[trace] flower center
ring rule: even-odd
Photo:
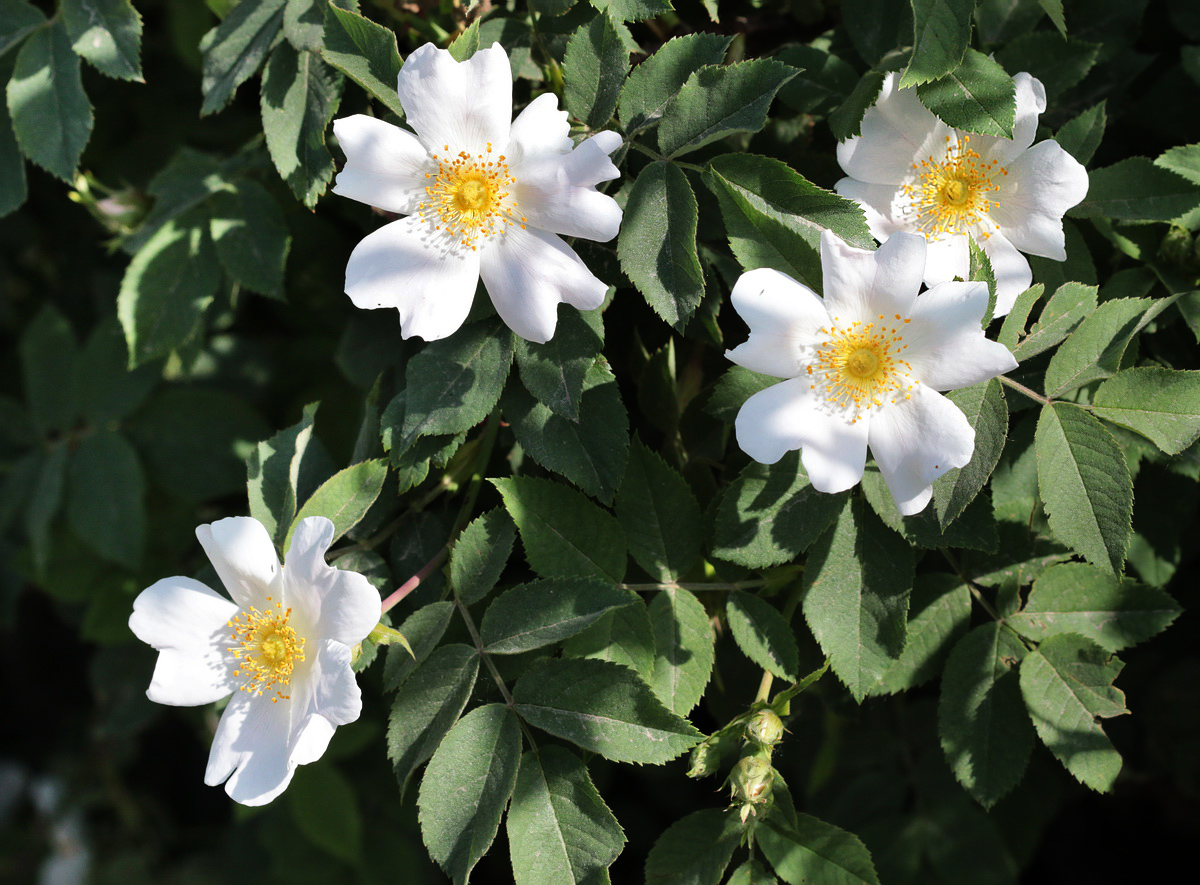
[[[912,166],[916,179],[901,187],[901,192],[912,201],[908,213],[915,214],[917,227],[931,240],[942,235],[963,233],[981,221],[999,203],[990,197],[997,189],[997,176],[1006,176],[1009,172],[996,161],[984,162],[979,153],[970,148],[970,135],[964,135],[951,147],[942,161],[934,162],[932,157]],[[982,237],[988,238],[991,232],[983,232]],[[954,140],[948,136],[947,143]]]
[[[502,233],[511,222],[525,227],[526,218],[516,216],[517,207],[510,191],[515,182],[503,154],[492,159],[493,147],[489,144],[485,153],[474,155],[461,151],[455,156],[432,154],[439,171],[425,174],[432,182],[426,189],[426,199],[417,211],[422,220],[433,220],[435,230],[444,231],[453,239],[476,251],[478,240]]]
[[[896,314],[894,322],[889,322],[880,314],[877,322],[854,322],[847,328],[839,327],[835,316],[833,327],[819,330],[826,338],[816,349],[815,357],[806,370],[811,379],[810,387],[835,408],[853,413],[851,424],[860,419],[861,413],[899,396],[910,397],[913,386],[909,378],[910,364],[901,357],[907,347],[901,332],[902,326],[910,321]]]
[[[254,607],[240,612],[228,625],[232,630],[231,637],[235,645],[228,650],[238,661],[238,669],[234,669],[234,676],[245,680],[240,689],[260,696],[265,692],[274,691],[273,703],[291,698],[276,686],[287,686],[297,663],[305,660],[304,649],[305,642],[289,624],[291,609],[283,610],[281,603],[277,602],[263,613]]]

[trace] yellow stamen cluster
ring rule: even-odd
[[[288,623],[292,612],[290,608],[283,610],[280,601],[263,612],[252,606],[227,623],[232,630],[231,638],[236,645],[228,650],[239,662],[233,676],[246,679],[240,689],[260,696],[265,692],[274,691],[273,703],[291,698],[276,686],[288,686],[296,664],[305,660],[304,649],[305,642]],[[267,597],[268,604],[273,600]]]
[[[836,316],[832,328],[823,328],[819,331],[826,338],[817,348],[815,360],[807,367],[811,390],[818,391],[831,406],[853,413],[851,423],[857,422],[864,411],[883,405],[887,399],[910,398],[913,385],[908,377],[912,366],[901,357],[908,345],[904,344],[902,327],[911,321],[897,314],[891,322],[880,313],[877,322],[853,322],[847,327],[840,326]]]
[[[524,230],[526,218],[515,215],[517,207],[510,190],[516,181],[511,174],[504,154],[492,159],[493,147],[489,142],[485,153],[473,155],[463,151],[454,156],[449,155],[449,145],[444,145],[445,155],[434,154],[433,158],[438,164],[438,172],[425,173],[431,184],[425,188],[427,198],[417,212],[421,220],[433,220],[435,230],[446,232],[450,237],[477,251],[478,238],[487,238],[504,231],[510,223],[519,224]]]
[[[1009,171],[994,160],[985,163],[979,153],[971,148],[969,135],[962,135],[956,143],[951,144],[944,159],[936,163],[931,157],[911,166],[916,177],[914,182],[902,186],[901,192],[912,201],[910,210],[916,217],[916,224],[928,238],[935,239],[944,234],[964,233],[990,213],[999,203],[990,197],[997,189],[998,176],[1007,176]],[[955,141],[947,136],[947,144]],[[991,233],[985,232],[982,237],[987,238]]]

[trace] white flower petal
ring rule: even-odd
[[[887,75],[876,103],[865,112],[861,128],[861,134],[839,144],[837,150],[838,161],[847,175],[860,181],[877,184],[900,184],[911,174],[914,163],[935,155],[939,158],[944,154],[948,137],[953,138],[953,131],[921,104],[915,89],[897,89],[898,75],[894,72]]]
[[[907,517],[920,512],[930,500],[933,481],[954,467],[961,467],[968,463],[973,453],[975,433],[963,413],[945,397],[923,385],[918,385],[909,399],[885,406],[872,415],[869,434],[870,449],[901,513]]]
[[[364,115],[354,115],[334,121],[334,132],[347,159],[346,165],[338,175],[332,189],[334,193],[389,211],[405,214],[414,212],[425,197],[426,173],[437,169],[427,152],[413,134],[378,119]]]
[[[969,135],[971,148],[978,152],[984,161],[995,160],[1005,167],[1033,144],[1040,115],[1045,111],[1047,104],[1045,89],[1041,81],[1022,71],[1013,77],[1016,105],[1012,139],[974,134]]]
[[[357,573],[330,567],[324,557],[334,537],[334,524],[324,517],[307,517],[296,527],[284,566],[285,604],[291,607],[310,624],[315,638],[332,639],[347,646],[361,642],[378,623],[381,615],[379,594],[366,578]]]
[[[896,202],[900,192],[895,184],[871,184],[847,177],[836,182],[835,189],[839,195],[856,201],[863,210],[869,230],[878,241],[884,242],[893,234],[908,227],[897,211]]]
[[[266,596],[278,595],[280,567],[274,546],[265,528],[257,520],[250,517],[232,517],[196,527],[196,535],[226,589],[240,610],[253,606],[264,609]]]
[[[295,739],[294,744],[289,760],[296,765],[310,764],[320,759],[324,753],[336,729],[335,725],[319,714],[313,714],[304,723]]]
[[[541,157],[547,154],[566,154],[572,150],[573,144],[569,135],[569,125],[567,112],[559,109],[557,97],[552,93],[543,93],[530,102],[512,122],[507,145],[504,151],[507,157],[510,169],[516,167],[527,157]]]
[[[989,237],[980,239],[980,244],[987,255],[991,264],[996,282],[997,301],[994,313],[995,318],[1005,316],[1012,308],[1018,296],[1032,284],[1032,272],[1027,260],[1008,240],[1001,232],[993,232]]]
[[[394,307],[398,310],[403,338],[418,336],[428,341],[444,338],[458,329],[468,315],[478,280],[480,260],[478,252],[454,247],[431,233],[430,225],[415,215],[384,225],[363,239],[352,252],[347,265],[345,291],[357,307],[364,308]]]
[[[973,385],[1016,368],[1017,362],[1003,344],[987,339],[980,325],[988,300],[987,284],[983,282],[947,282],[936,285],[919,296],[911,316],[911,323],[904,328],[905,355],[914,376],[934,390],[952,390]]]
[[[730,297],[733,307],[751,329],[748,341],[725,353],[730,360],[751,370],[781,378],[793,378],[801,372],[801,347],[814,343],[821,328],[829,325],[829,316],[821,299],[807,287],[781,272],[766,267],[745,272],[736,283]]]
[[[457,63],[447,51],[426,43],[409,55],[398,76],[398,93],[409,122],[425,147],[433,153],[442,153],[448,144],[452,152],[484,153],[489,142],[499,149],[508,143],[512,108],[512,76],[507,54],[498,44],[479,50],[465,62]]]
[[[855,321],[873,321],[880,313],[890,318],[896,314],[907,316],[919,291],[925,266],[926,240],[916,234],[898,233],[873,252],[852,247],[828,230],[821,234],[821,252],[825,306],[831,318],[843,326]]]
[[[947,234],[929,241],[923,280],[929,286],[950,281],[957,277],[964,280],[970,277],[970,262],[969,239],[966,234]]]
[[[160,651],[147,696],[153,701],[167,705],[190,706],[211,703],[232,693],[237,687],[227,649],[231,632],[227,622],[237,614],[237,606],[200,582],[184,577],[171,577],[159,581],[142,591],[135,600],[129,622],[130,629],[137,637]]]
[[[516,183],[514,189],[518,215],[526,219],[529,226],[567,236],[577,236],[601,242],[611,240],[618,232],[622,217],[621,209],[614,199],[595,190],[596,183],[619,177],[619,171],[607,156],[615,147],[608,133],[601,133],[581,143],[569,153],[545,153],[529,155],[511,166]]]
[[[600,307],[607,290],[606,285],[595,277],[574,251],[555,235],[532,228],[524,229],[511,224],[504,234],[490,241],[480,260],[480,274],[498,314],[513,331],[527,340],[544,343],[553,336],[556,325],[558,302],[565,302],[582,310]]]
[[[316,667],[309,677],[312,683],[312,710],[335,726],[348,724],[358,719],[362,706],[360,689],[351,666],[352,658],[351,649],[342,643],[332,640],[325,640],[322,644]]]
[[[238,803],[254,806],[266,804],[282,793],[289,784],[295,769],[295,763],[290,760],[293,706],[289,701],[271,702],[269,698],[250,695],[246,692],[237,692],[226,707],[214,736],[204,782],[212,787],[224,781],[227,794]]]
[[[831,411],[813,395],[807,377],[783,381],[751,396],[740,409],[735,422],[735,431],[739,446],[756,461],[772,465],[789,451],[800,448],[802,462],[813,486],[823,492],[841,492],[861,481],[865,463],[868,429],[866,419],[851,424],[841,414]]]
[[[990,213],[991,220],[998,226],[1006,239],[1021,252],[1062,261],[1066,259],[1063,215],[1086,196],[1089,183],[1086,169],[1054,141],[1043,141],[1023,153],[1009,168],[1009,175],[1002,179],[1002,188],[996,195],[997,205]]]

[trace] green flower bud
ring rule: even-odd
[[[699,744],[692,750],[690,758],[690,767],[686,775],[691,778],[702,778],[716,773],[720,766],[722,754],[716,745],[712,743],[711,738]]]
[[[1178,226],[1172,226],[1161,242],[1159,249],[1159,253],[1164,260],[1178,267],[1193,267],[1195,262],[1197,245],[1193,241],[1191,233],[1185,228]]]
[[[752,755],[741,758],[735,767],[731,776],[733,799],[749,804],[758,805],[767,803],[770,799],[775,775],[773,768],[768,760],[758,755]]]
[[[745,731],[747,739],[753,743],[769,748],[777,744],[782,738],[784,727],[781,719],[773,710],[765,709],[756,713],[748,720]]]

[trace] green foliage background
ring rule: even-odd
[[[1200,13],[1190,0],[538,0],[527,4],[296,0],[0,0],[0,590],[5,721],[0,731],[0,877],[33,882],[42,864],[83,857],[95,882],[444,881],[727,883],[1118,881],[1141,873],[1142,844],[1182,856],[1200,825],[1200,683],[1191,618],[1200,426]],[[724,360],[746,331],[725,300],[741,270],[769,265],[820,290],[819,232],[826,227],[862,248],[873,244],[858,208],[834,195],[836,140],[854,134],[889,70],[952,126],[995,135],[1012,132],[1012,73],[1040,77],[1050,100],[1039,128],[1089,167],[1090,194],[1066,218],[1068,261],[1032,260],[1035,284],[989,331],[1017,355],[1016,386],[995,381],[951,394],[978,433],[972,464],[939,480],[926,512],[903,519],[871,465],[860,488],[833,497],[813,491],[794,453],[771,467],[750,462],[731,439],[736,409],[767,381]],[[518,107],[547,89],[560,95],[577,135],[614,127],[625,137],[611,191],[626,213],[617,241],[573,245],[613,292],[604,312],[562,311],[554,340],[538,346],[511,335],[479,292],[468,325],[443,342],[403,341],[391,311],[356,311],[342,292],[347,255],[383,214],[326,192],[341,161],[329,123],[353,112],[402,119],[393,84],[404,56],[431,39],[463,58],[496,40],[511,56]],[[135,594],[164,575],[187,574],[220,586],[192,534],[197,524],[244,512],[261,519],[282,551],[298,518],[321,513],[337,525],[336,565],[364,572],[384,595],[421,578],[389,616],[414,649],[363,647],[364,714],[270,806],[245,810],[201,782],[216,710],[157,708],[144,697],[155,657],[125,626]],[[721,783],[741,754],[774,765],[773,804],[756,805],[748,836]],[[746,719],[764,706],[782,714],[788,730],[774,750],[742,745]],[[992,274],[977,255],[972,278]]]

